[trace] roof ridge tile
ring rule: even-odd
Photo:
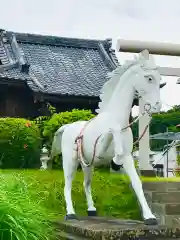
[[[56,36],[46,35],[27,33],[21,33],[17,32],[7,31],[7,35],[10,36],[13,34],[15,35],[18,42],[25,43],[33,44],[46,45],[58,46],[67,47],[87,48],[92,49],[98,49],[98,43],[101,42],[106,43],[106,40],[94,39],[76,38],[66,37]]]

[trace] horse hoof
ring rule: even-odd
[[[76,214],[68,214],[65,216],[65,220],[77,220],[77,218]]]
[[[87,214],[88,212],[88,216],[95,217],[93,216],[97,216],[97,211],[96,210],[90,211],[88,209]]]
[[[112,159],[111,163],[111,167],[114,171],[118,171],[124,166],[122,165],[118,165],[115,163],[114,162]]]
[[[157,219],[153,218],[149,218],[151,219],[145,219],[144,222],[145,225],[158,225],[158,223]]]

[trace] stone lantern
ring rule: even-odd
[[[41,151],[41,153],[40,160],[42,165],[41,165],[40,169],[48,169],[48,161],[50,160],[49,153],[48,149],[44,146]]]

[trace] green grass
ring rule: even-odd
[[[28,191],[28,186],[20,174],[13,174],[12,172],[8,174],[4,174],[0,175],[0,240],[44,240],[49,239],[52,233],[52,229],[48,222],[48,218],[46,217],[45,210],[42,206],[38,204],[38,201],[34,201]]]
[[[161,182],[180,182],[180,177],[176,177],[162,178],[164,177],[160,178],[161,177],[153,178],[152,177],[146,178],[148,177],[143,177],[140,179],[144,182],[150,182],[154,181],[158,182],[156,181]]]
[[[53,229],[49,221],[56,219],[62,219],[65,215],[65,205],[63,193],[64,182],[63,177],[63,173],[60,171],[18,170],[0,170],[0,240],[42,240],[51,239]],[[118,174],[111,174],[103,172],[95,172],[94,174],[92,188],[94,201],[100,216],[112,216],[120,218],[133,219],[141,219],[140,212],[136,198],[129,186],[129,182],[127,178]],[[76,211],[78,215],[86,215],[86,201],[82,184],[83,178],[82,173],[78,172],[75,180],[73,183],[72,195]],[[173,181],[180,181],[180,178],[167,179]],[[160,179],[160,178],[155,181],[168,181],[165,179]],[[151,179],[142,179],[145,181],[152,181],[152,177]]]

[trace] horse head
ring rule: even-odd
[[[153,57],[149,55],[149,54],[148,50],[143,50],[139,55],[139,59],[138,57],[139,64],[137,64],[135,68],[131,69],[135,74],[133,85],[134,89],[138,94],[138,98],[142,98],[144,100],[145,104],[145,110],[146,110],[150,113],[152,113],[159,112],[161,108],[160,91],[160,84],[161,76],[156,65]]]

